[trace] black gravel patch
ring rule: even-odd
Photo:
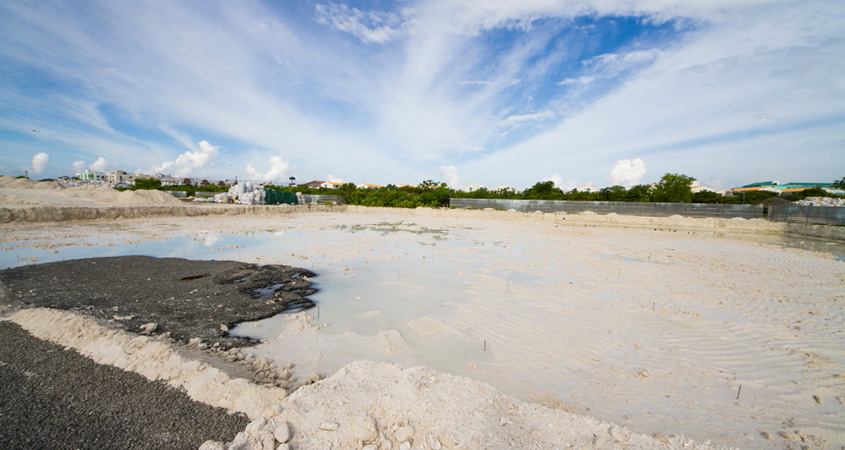
[[[226,442],[230,441],[250,422],[245,415],[230,415],[224,410],[193,401],[182,392],[160,382],[152,382],[140,375],[97,363],[75,352],[32,336],[16,324],[9,322],[0,322],[0,446],[5,449],[195,449],[208,439]]]
[[[255,340],[229,335],[220,325],[230,328],[239,322],[260,320],[282,312],[307,309],[315,305],[306,297],[316,292],[307,279],[316,275],[309,270],[281,265],[259,265],[233,261],[197,261],[178,258],[155,258],[143,256],[118,257],[83,259],[23,266],[0,271],[0,280],[6,285],[10,304],[21,307],[32,306],[76,311],[125,326],[127,331],[139,333],[141,325],[152,322],[158,325],[153,334],[169,333],[172,338],[184,342],[197,337],[210,345],[218,343],[223,349],[253,345]]]

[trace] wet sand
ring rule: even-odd
[[[771,245],[769,225],[726,221],[719,226],[708,220],[679,219],[602,223],[593,216],[522,215],[418,210],[414,211],[375,211],[371,214],[307,214],[276,217],[145,219],[119,222],[7,226],[10,241],[46,245],[45,235],[59,235],[72,242],[92,236],[151,239],[192,230],[223,232],[277,231],[325,237],[310,241],[304,251],[261,256],[259,263],[286,263],[305,266],[312,260],[337,269],[364,261],[375,264],[425,256],[467,267],[463,289],[433,311],[416,312],[382,331],[383,337],[334,332],[301,315],[280,331],[283,338],[260,345],[252,352],[283,364],[294,363],[303,377],[315,371],[330,375],[342,365],[360,358],[394,361],[407,368],[424,359],[415,343],[450,335],[457,342],[486,343],[486,354],[448,370],[484,382],[519,398],[625,425],[632,431],[665,436],[682,434],[703,441],[754,448],[838,448],[845,443],[842,367],[845,359],[842,331],[845,327],[843,263],[829,254]],[[445,234],[468,245],[432,247],[434,253],[397,255],[394,246],[434,242]],[[316,437],[302,424],[304,434],[293,434],[294,448],[319,448]],[[385,228],[384,224],[405,223],[390,233],[351,233],[352,229]],[[614,443],[607,425],[598,428],[606,437],[589,443],[596,448]],[[310,386],[295,393],[308,396]],[[412,282],[409,289],[426,290]]]

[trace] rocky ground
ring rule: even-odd
[[[227,330],[236,323],[257,320],[275,315],[283,311],[306,309],[314,305],[306,297],[316,292],[308,279],[316,275],[310,271],[281,265],[260,266],[236,261],[192,261],[176,258],[154,258],[142,256],[126,256],[110,258],[84,259],[18,267],[0,271],[0,280],[8,289],[9,304],[77,311],[121,325],[128,331],[155,335],[165,333],[176,340],[185,343],[198,338],[207,346],[225,349],[254,344],[250,339],[228,335]]]
[[[244,414],[228,414],[225,409],[212,407],[192,400],[185,394],[160,381],[152,382],[138,374],[96,363],[72,350],[33,337],[15,323],[1,321],[0,327],[0,440],[4,449],[185,449],[196,448],[209,439],[230,440],[250,422]]]
[[[182,352],[210,363],[232,375],[256,381],[264,385],[289,387],[288,379],[274,376],[264,381],[265,372],[275,374],[265,361],[252,361],[234,348],[254,344],[250,339],[228,335],[227,328],[239,322],[257,320],[288,310],[302,310],[314,305],[306,296],[316,293],[308,279],[316,275],[307,270],[277,265],[260,266],[232,261],[192,261],[181,259],[128,256],[77,260],[27,266],[0,271],[0,298],[3,308],[11,311],[22,308],[43,307],[73,311],[94,317],[110,327],[184,344]],[[139,374],[96,363],[72,350],[34,337],[13,322],[0,322],[0,442],[8,449],[61,448],[181,449],[196,448],[209,439],[230,440],[250,421],[248,417],[198,402],[163,381],[150,381]]]

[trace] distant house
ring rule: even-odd
[[[780,195],[787,193],[794,193],[813,188],[820,188],[830,192],[833,191],[833,183],[801,182],[793,182],[781,184],[775,181],[762,182],[754,183],[726,191],[726,195],[735,195],[751,191],[762,191],[776,193]]]
[[[468,185],[461,189],[462,191],[469,192],[474,192],[478,190],[486,188],[484,186],[475,184],[470,184],[472,185]]]
[[[320,187],[325,188],[333,189],[337,189],[341,187],[344,183],[328,181],[327,181],[320,184]]]
[[[129,174],[123,171],[117,170],[106,174],[107,182],[114,184],[128,184],[130,185],[134,183],[135,175],[133,174]]]
[[[705,192],[717,192],[715,189],[708,186],[702,185],[695,185],[697,186],[692,186],[691,189],[692,193]]]
[[[169,175],[157,174],[153,176],[144,175],[136,174],[136,178],[155,178],[161,181],[162,186],[177,186],[182,184],[183,179],[173,177]]]
[[[103,182],[107,181],[107,177],[105,173],[101,172],[94,172],[86,170],[86,171],[80,173],[76,173],[76,177],[81,180],[90,181],[99,181]]]
[[[324,181],[319,180],[315,180],[299,185],[299,186],[304,188],[317,189],[321,187],[324,182]]]
[[[375,189],[382,188],[385,186],[373,184],[362,183],[356,185],[356,188],[361,189]]]
[[[507,185],[500,185],[493,188],[492,191],[496,192],[499,191],[503,191],[515,193],[517,192],[517,189]]]
[[[579,186],[575,189],[579,192],[585,192],[592,193],[600,191],[598,190],[600,189],[596,186],[591,184],[587,184]]]

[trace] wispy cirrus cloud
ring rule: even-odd
[[[248,0],[239,4],[156,0],[136,3],[83,0],[73,5],[12,3],[0,4],[0,26],[7,37],[0,42],[0,62],[8,69],[0,74],[0,139],[8,149],[28,148],[29,152],[11,152],[4,165],[28,168],[32,151],[47,151],[60,168],[103,156],[117,169],[149,168],[149,161],[177,161],[184,153],[201,151],[191,136],[200,136],[226,149],[202,170],[225,179],[246,174],[245,159],[263,176],[267,171],[256,163],[277,156],[300,178],[319,178],[333,172],[348,180],[386,184],[428,178],[441,167],[461,167],[461,178],[478,184],[530,186],[544,173],[555,172],[572,179],[603,179],[614,161],[648,157],[650,173],[687,171],[703,180],[716,175],[727,183],[749,174],[701,156],[742,148],[751,164],[764,152],[782,156],[801,148],[806,161],[824,159],[844,164],[840,128],[845,100],[841,80],[845,23],[835,1],[813,0],[799,4],[775,0],[653,1],[649,2],[540,0],[514,2],[454,0],[414,0],[372,8],[335,0],[307,8]],[[762,178],[783,178],[788,169],[798,178],[816,179],[820,166],[808,162],[789,166],[753,165]]]
[[[363,11],[349,5],[333,3],[315,5],[317,23],[328,25],[335,29],[349,33],[366,43],[385,43],[394,38],[399,32],[398,27],[403,23],[398,13],[379,11]]]

